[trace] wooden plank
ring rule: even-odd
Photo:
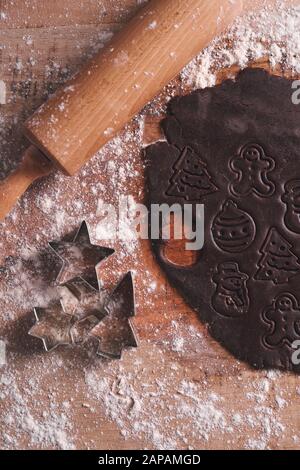
[[[13,29],[22,28],[37,28],[84,25],[91,24],[95,25],[99,24],[106,25],[117,22],[122,23],[127,21],[137,10],[142,2],[138,2],[134,0],[83,0],[79,1],[69,0],[51,0],[46,2],[38,0],[0,0],[0,23],[1,27]]]
[[[73,350],[63,349],[53,353],[52,358],[35,349],[25,338],[32,316],[28,304],[24,306],[18,297],[24,295],[28,299],[43,276],[50,283],[54,277],[53,268],[45,251],[49,237],[60,237],[66,235],[67,228],[54,218],[58,211],[67,219],[70,232],[84,216],[93,228],[98,222],[96,214],[98,199],[105,197],[116,205],[119,196],[110,178],[117,179],[119,166],[139,176],[128,178],[123,188],[124,193],[132,194],[137,201],[142,202],[144,189],[143,170],[139,145],[129,139],[122,144],[125,149],[120,157],[109,150],[89,164],[77,178],[70,179],[55,175],[33,187],[21,201],[12,217],[6,220],[2,227],[0,243],[2,257],[0,283],[0,337],[8,338],[12,359],[9,352],[9,366],[20,383],[21,394],[28,386],[28,375],[41,370],[39,385],[30,411],[34,415],[51,409],[51,401],[62,403],[72,397],[70,418],[73,425],[76,448],[120,449],[153,448],[153,441],[132,432],[129,440],[124,440],[115,421],[106,418],[103,403],[90,394],[85,384],[84,368],[88,371],[93,364]],[[171,286],[155,262],[148,242],[139,243],[133,252],[124,253],[121,241],[115,241],[117,255],[101,271],[101,277],[110,287],[117,279],[120,272],[133,267],[136,271],[137,316],[135,322],[142,343],[135,356],[126,355],[120,367],[131,379],[136,376],[137,363],[141,363],[145,371],[141,378],[137,375],[135,392],[143,398],[143,381],[165,381],[176,367],[178,371],[173,388],[161,404],[161,414],[171,406],[176,407],[176,390],[182,381],[201,385],[205,397],[212,393],[222,398],[229,423],[234,410],[239,408],[244,415],[254,416],[256,407],[265,407],[266,415],[259,425],[268,427],[271,418],[283,423],[286,430],[271,435],[268,445],[273,448],[299,448],[299,443],[294,438],[300,427],[298,378],[290,373],[279,376],[272,382],[263,404],[249,400],[246,395],[253,384],[259,386],[265,375],[239,363],[207,334],[206,328]],[[26,116],[66,79],[103,42],[103,34],[117,30],[141,3],[131,0],[72,0],[43,2],[36,0],[0,0],[0,12],[5,14],[0,23],[0,78],[6,82],[8,103],[0,106],[0,140],[1,170],[3,174],[10,170],[20,157],[24,143],[21,136],[21,125]],[[217,429],[205,440],[199,435],[194,439],[196,448],[243,448],[247,439],[256,439],[263,431],[244,422],[241,434]],[[23,273],[19,280],[19,266],[33,261],[23,257],[28,245],[40,251],[40,259],[30,285]],[[159,127],[160,115],[156,116],[152,114],[145,119],[144,143],[148,144],[162,137]],[[182,354],[174,351],[172,342],[190,328],[199,335],[192,345],[187,344]],[[21,432],[16,422],[14,445],[19,448],[31,446],[30,433]],[[7,416],[13,396],[0,401],[1,416]],[[289,403],[282,409],[276,408],[276,397],[283,392]],[[118,368],[114,363],[108,366],[100,361],[98,365],[99,375]],[[191,431],[188,442],[181,442],[182,448],[188,448],[196,418],[187,417]],[[158,287],[153,294],[149,292],[148,278],[154,280]],[[167,430],[176,438],[178,429],[174,420]],[[112,175],[106,170],[106,159],[116,167]],[[43,206],[44,200],[54,203],[53,213]],[[174,84],[167,89],[170,94],[178,93],[180,88]],[[7,433],[8,424],[4,422],[0,426],[2,437]],[[220,81],[234,71],[220,71]],[[90,191],[91,187],[98,188],[95,194]],[[176,245],[172,251],[178,256]],[[178,326],[174,334],[173,322]],[[161,393],[156,384],[155,393]],[[55,367],[56,361],[63,364]]]

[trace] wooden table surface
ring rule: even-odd
[[[1,227],[0,311],[0,337],[7,342],[7,365],[0,368],[0,447],[5,448],[74,448],[123,449],[146,448],[210,449],[217,448],[299,448],[300,405],[300,381],[296,375],[253,370],[238,362],[210,337],[204,326],[170,286],[154,260],[147,242],[130,243],[118,240],[103,240],[99,210],[102,201],[113,203],[117,207],[120,196],[129,195],[137,202],[142,202],[144,185],[141,146],[155,139],[158,119],[165,93],[139,117],[132,122],[120,137],[102,151],[74,178],[70,179],[57,173],[33,185]],[[70,0],[41,2],[37,0],[0,0],[0,78],[6,85],[6,104],[0,105],[0,127],[1,176],[8,174],[20,160],[25,144],[21,135],[21,123],[35,109],[117,30],[133,15],[143,2],[132,0]],[[73,348],[61,348],[48,355],[43,351],[39,340],[27,337],[26,333],[33,322],[32,307],[46,305],[56,294],[53,284],[58,267],[47,249],[47,241],[63,238],[84,220],[88,221],[94,243],[115,247],[116,255],[102,266],[99,275],[109,290],[128,269],[133,269],[135,274],[137,313],[135,323],[140,339],[139,349],[125,353],[122,360],[110,362],[94,358]],[[176,80],[167,90],[167,95],[179,92]]]

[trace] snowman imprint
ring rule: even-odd
[[[275,190],[275,185],[269,178],[268,173],[275,169],[275,163],[273,159],[266,156],[264,149],[259,144],[246,144],[241,150],[237,156],[234,156],[230,162],[230,166],[233,172],[237,174],[237,180],[230,185],[230,191],[233,195],[241,197],[249,195],[252,193],[262,197],[268,197],[272,196]]]
[[[300,309],[298,301],[292,293],[282,293],[273,302],[271,306],[267,307],[262,314],[263,321],[269,326],[269,334],[263,337],[263,342],[265,346],[271,349],[280,347],[286,344],[286,345],[291,346],[294,341],[300,339]]]
[[[217,285],[216,290],[212,298],[212,307],[221,315],[229,317],[238,317],[247,313],[249,306],[249,299],[248,290],[246,283],[249,278],[247,274],[240,272],[238,263],[230,261],[229,262],[225,262],[218,265],[217,270],[213,277],[213,282]]]
[[[300,179],[290,181],[285,184],[285,191],[282,197],[282,201],[286,204],[286,211],[284,220],[286,225],[288,229],[296,233],[300,233]]]
[[[227,200],[222,206],[220,211],[215,218],[212,225],[212,232],[214,240],[218,247],[225,252],[234,253],[240,252],[246,250],[251,245],[254,240],[256,232],[255,224],[251,216],[246,212],[240,209],[237,204],[231,200]]]

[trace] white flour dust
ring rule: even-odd
[[[7,343],[7,365],[0,367],[0,448],[61,448],[99,448],[99,442],[106,444],[101,419],[105,416],[126,441],[141,448],[171,449],[206,448],[212,441],[217,448],[267,449],[299,447],[300,432],[287,419],[300,403],[299,378],[276,372],[256,372],[226,358],[200,325],[192,326],[190,316],[184,321],[183,307],[174,305],[174,318],[168,318],[161,307],[159,323],[151,318],[157,299],[172,303],[172,293],[164,281],[155,277],[145,264],[140,242],[134,239],[116,240],[109,226],[104,227],[96,212],[102,203],[118,204],[119,197],[130,195],[132,202],[143,202],[142,162],[139,154],[143,143],[143,112],[122,133],[108,144],[72,179],[57,173],[42,181],[25,195],[2,225],[0,249],[8,254],[1,267],[0,286],[0,309],[2,316],[0,339]],[[32,307],[46,305],[58,294],[44,271],[51,272],[49,257],[43,255],[48,241],[62,238],[71,229],[78,227],[83,219],[88,222],[94,244],[110,245],[103,231],[111,233],[111,242],[117,253],[101,271],[101,277],[113,272],[116,279],[130,269],[134,271],[138,286],[136,293],[138,324],[140,308],[147,314],[141,332],[144,336],[138,349],[126,352],[120,362],[110,362],[83,357],[77,352],[62,349],[49,355],[33,351],[30,337],[26,351],[18,351],[19,335],[23,340],[28,330],[27,322]],[[180,76],[183,88],[195,88],[215,85],[219,71],[225,67],[245,67],[250,63],[267,57],[272,67],[300,73],[300,8],[279,6],[271,11],[265,10],[237,21],[225,36],[216,39],[183,70]],[[29,52],[29,63],[18,57],[13,67],[17,77],[26,75],[27,67],[47,78],[65,76],[64,66],[54,59],[40,72],[40,58],[32,30],[22,34],[22,41]],[[5,112],[5,104],[20,98],[19,91],[1,87],[0,128],[0,148],[3,154],[3,171],[9,166],[9,144],[13,127],[18,125],[22,116],[14,117]],[[84,50],[87,56],[100,48],[112,32],[107,31],[82,43],[80,38],[74,49],[81,58]],[[162,104],[162,109],[176,91],[172,84],[149,107],[155,110]],[[160,328],[168,328],[168,333],[164,342],[160,336]],[[9,21],[6,12],[0,12],[1,22]],[[105,7],[100,3],[99,15],[106,15]],[[149,27],[155,31],[156,21],[154,17]],[[98,436],[98,440],[86,436]]]
[[[300,5],[288,8],[284,6],[282,2],[278,2],[277,8],[270,10],[266,8],[255,14],[250,14],[245,17],[237,19],[227,34],[212,41],[210,45],[182,71],[181,76],[184,82],[195,88],[202,88],[216,85],[217,73],[220,69],[232,67],[236,65],[240,68],[244,68],[250,63],[265,58],[269,61],[271,67],[275,68],[279,66],[286,70],[290,70],[295,74],[300,73]]]

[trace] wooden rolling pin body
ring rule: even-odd
[[[227,27],[243,10],[243,0],[151,0],[120,33],[115,36],[111,43],[92,60],[25,123],[24,133],[35,147],[31,146],[26,152],[23,164],[7,180],[0,182],[0,221],[5,217],[21,194],[34,180],[50,171],[51,161],[68,175],[72,175],[103,145],[122,129],[127,122],[149,101],[204,47],[219,33]],[[38,164],[38,154],[44,162]],[[49,163],[42,155],[48,157]]]
[[[242,1],[234,0],[152,0],[113,40],[105,50],[101,52],[91,61],[68,84],[43,106],[37,112],[25,125],[25,135],[66,173],[72,176],[103,145],[115,135],[149,101],[204,47],[242,11]]]

